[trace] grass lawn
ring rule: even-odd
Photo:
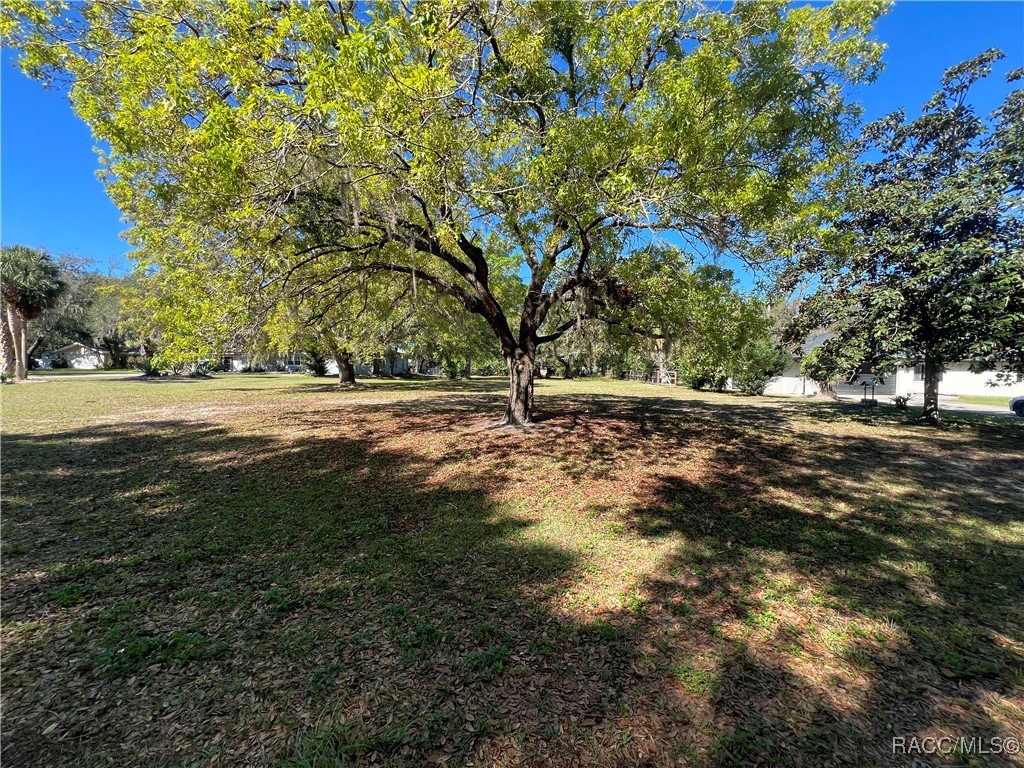
[[[1001,396],[983,396],[961,395],[957,398],[962,402],[1001,406],[1008,409],[1009,400],[1013,399],[1009,395]]]
[[[18,766],[660,765],[747,766],[1020,765],[1020,755],[892,757],[892,736],[1024,736],[1024,424],[981,417],[955,417],[935,431],[890,408],[707,394],[611,381],[539,382],[536,396],[543,421],[526,431],[488,429],[501,410],[505,382],[379,382],[340,392],[327,380],[265,374],[203,381],[59,380],[3,387],[3,756]]]

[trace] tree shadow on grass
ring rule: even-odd
[[[483,487],[432,480],[433,462],[424,454],[382,448],[369,438],[240,436],[212,423],[164,421],[127,426],[95,426],[47,436],[11,435],[5,438],[4,594],[6,723],[4,756],[21,765],[73,765],[270,764],[327,751],[336,760],[360,762],[382,759],[407,765],[466,760],[493,734],[558,734],[566,718],[600,718],[617,696],[617,659],[627,650],[616,633],[567,621],[548,610],[544,593],[571,579],[577,564],[574,552],[528,537],[529,523],[504,511]],[[586,637],[595,656],[568,662],[577,639]]]
[[[456,395],[466,393],[508,394],[508,378],[500,377],[475,377],[477,378],[452,380],[444,378],[358,378],[352,391],[365,391],[385,393],[440,392]],[[306,392],[341,392],[335,377],[333,381],[329,379],[312,379],[297,385],[298,390]]]
[[[633,496],[609,493],[585,511],[599,520],[624,522],[639,541],[680,541],[644,589],[650,603],[640,616],[623,614],[608,618],[614,625],[627,627],[637,657],[664,675],[647,675],[626,698],[663,719],[658,741],[696,721],[719,731],[699,758],[716,765],[746,765],[771,755],[770,764],[892,765],[893,736],[1016,736],[1024,727],[1024,614],[1024,547],[1020,533],[1024,518],[1024,447],[1019,426],[995,422],[954,425],[938,431],[860,412],[837,422],[884,431],[821,429],[802,410],[684,399],[577,396],[560,400],[540,429],[513,437],[512,451],[503,437],[482,438],[475,450],[499,460],[489,470],[499,484],[521,480],[524,457],[542,457],[579,485],[602,483],[614,492],[635,471]],[[421,410],[409,417],[409,430],[458,429],[464,412]],[[678,688],[711,699],[710,712],[678,701]],[[986,754],[986,764],[1011,765],[1010,756]],[[456,449],[437,458],[455,465],[465,454]]]
[[[808,420],[803,410],[686,398],[545,395],[549,418],[532,431],[479,430],[496,398],[479,391],[314,411],[283,404],[266,430],[186,420],[90,427],[52,435],[4,437],[4,515],[5,757],[25,765],[351,764],[772,765],[893,765],[890,736],[939,728],[985,736],[1020,717],[1012,702],[1020,690],[1022,550],[1010,527],[1021,523],[1017,432],[983,426],[962,435],[910,429],[880,436]],[[664,551],[654,571],[635,574],[636,598],[598,615],[569,607],[564,597],[611,573],[594,572],[593,547]]]
[[[881,437],[818,434],[813,442],[791,439],[784,424],[770,433],[746,431],[739,440],[718,439],[703,463],[710,469],[694,477],[668,469],[648,487],[648,501],[625,514],[641,536],[679,536],[682,542],[648,586],[653,612],[694,611],[682,647],[716,648],[708,673],[714,681],[714,718],[722,731],[708,749],[716,765],[749,765],[771,755],[771,765],[850,765],[945,764],[942,755],[893,756],[893,736],[1016,737],[1024,726],[1024,615],[1021,610],[1024,545],[1019,534],[1024,518],[1023,493],[1014,480],[1024,468],[1024,453],[1004,452],[1015,444],[998,440],[1015,433],[994,428],[987,438],[1003,448],[998,458],[967,445],[956,451],[934,445],[935,436],[913,435],[895,441]],[[986,754],[981,759],[989,765],[1013,765],[1008,754]]]

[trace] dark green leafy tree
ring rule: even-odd
[[[1024,225],[1021,207],[1024,92],[1016,88],[987,120],[977,116],[968,99],[971,87],[987,75],[1004,54],[992,49],[946,71],[939,89],[917,118],[908,122],[901,110],[869,125],[863,130],[859,185],[850,196],[849,213],[836,226],[834,248],[815,252],[802,263],[817,282],[817,290],[804,301],[786,336],[796,344],[820,328],[835,334],[815,357],[815,379],[826,376],[849,378],[864,370],[886,371],[900,365],[924,365],[924,419],[938,422],[938,380],[948,363],[970,359],[976,370],[1024,371]],[[1021,79],[1021,69],[1009,74],[1009,83]]]
[[[355,385],[356,363],[381,360],[407,337],[413,312],[407,298],[409,286],[381,275],[362,274],[362,279],[340,284],[329,295],[311,291],[280,302],[272,308],[256,336],[268,339],[270,346],[277,350],[315,348],[323,351],[337,366],[340,386]],[[316,270],[322,265],[310,264],[305,269]]]
[[[323,350],[314,344],[310,344],[304,352],[304,361],[310,375],[317,377],[322,377],[327,375],[327,360]]]
[[[76,342],[93,346],[106,352],[113,367],[127,367],[129,348],[135,340],[129,335],[122,306],[122,296],[130,291],[136,277],[130,275],[126,277],[99,274],[94,270],[92,260],[66,255],[54,259],[59,271],[59,278],[66,287],[51,304],[47,306],[33,323],[28,342],[27,355],[30,363],[35,354]]]
[[[460,377],[471,378],[476,366],[492,366],[500,360],[500,352],[493,335],[485,322],[478,316],[466,314],[454,300],[441,297],[430,302],[429,307],[419,302],[410,323],[408,337],[402,345],[408,356],[414,359],[427,359],[438,362],[447,376],[452,379]]]
[[[91,345],[92,340],[86,320],[86,315],[95,292],[91,279],[96,276],[89,271],[90,260],[63,255],[55,259],[59,272],[60,279],[65,285],[65,290],[47,307],[33,323],[28,340],[27,354],[30,364],[34,355],[75,342],[81,342]]]
[[[731,376],[733,384],[740,392],[751,395],[762,395],[772,379],[781,374],[792,359],[791,355],[786,352],[768,338],[759,337],[747,340],[741,347],[734,363]]]

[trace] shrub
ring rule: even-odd
[[[320,351],[312,348],[305,351],[306,364],[308,372],[313,376],[318,377],[322,377],[326,375],[327,371],[327,363],[326,359]]]
[[[790,355],[769,342],[762,341],[748,345],[742,350],[737,371],[733,377],[733,384],[742,392],[749,395],[762,395],[770,381],[783,372],[790,360]]]
[[[909,401],[912,399],[913,395],[908,393],[907,395],[897,395],[892,397],[892,401],[896,408],[903,411],[907,410]]]
[[[138,358],[136,361],[135,366],[144,376],[155,377],[160,375],[159,367],[155,364],[151,358]]]
[[[210,360],[201,360],[191,366],[190,365],[189,376],[196,378],[208,377],[211,373],[213,369],[213,365]]]
[[[697,390],[709,390],[719,392],[726,390],[727,377],[723,374],[716,372],[698,372],[692,374],[690,378],[690,385]]]
[[[62,352],[52,359],[49,366],[53,369],[68,369],[70,366],[69,362]]]

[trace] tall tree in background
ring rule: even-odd
[[[141,338],[132,333],[125,308],[124,297],[129,296],[136,292],[137,277],[133,275],[121,276],[105,276],[93,274],[90,279],[91,299],[85,315],[85,323],[95,346],[108,353],[111,366],[115,368],[126,368],[129,364],[131,347],[137,347]]]
[[[791,358],[779,349],[769,308],[759,297],[741,292],[731,271],[715,264],[697,263],[693,256],[672,245],[656,243],[621,264],[615,273],[632,293],[627,309],[613,312],[606,307],[583,308],[573,327],[543,353],[546,363],[560,365],[565,375],[584,367],[591,371],[599,370],[599,359],[620,371],[642,369],[648,376],[656,369],[675,369],[681,382],[699,388],[725,389],[729,382],[748,394],[761,394],[770,379],[779,373]],[[598,320],[586,319],[589,314],[597,315]]]
[[[558,306],[609,307],[630,296],[614,278],[614,268],[656,230],[679,231],[699,249],[743,253],[753,245],[817,232],[819,182],[844,161],[845,134],[852,114],[844,86],[872,79],[882,47],[867,37],[884,1],[792,8],[786,0],[715,5],[665,0],[606,2],[239,3],[109,2],[79,6],[71,12],[19,0],[4,3],[4,36],[23,52],[22,65],[28,74],[71,80],[74,107],[108,149],[103,158],[112,198],[135,225],[131,236],[145,265],[177,275],[190,318],[174,327],[220,322],[223,301],[200,303],[188,298],[196,280],[219,285],[222,298],[287,290],[304,265],[316,260],[325,279],[300,288],[330,297],[348,296],[342,285],[356,272],[386,273],[430,287],[486,320],[509,367],[510,387],[504,422],[517,425],[531,421],[534,361],[539,346],[557,339],[578,321],[574,310],[559,325],[548,320]],[[528,286],[521,304],[503,307],[491,279],[511,259]]]
[[[867,126],[863,135],[864,162],[849,214],[838,224],[835,250],[815,254],[804,264],[819,282],[816,292],[804,301],[788,333],[791,341],[800,341],[819,328],[833,332],[817,359],[830,363],[836,376],[848,377],[865,368],[884,370],[901,364],[924,366],[924,419],[938,422],[938,380],[947,363],[971,359],[976,367],[1024,370],[1024,235],[1020,194],[1024,184],[1024,90],[1014,89],[987,122],[977,116],[967,99],[972,85],[989,74],[993,64],[1004,56],[992,49],[946,71],[940,88],[917,119],[907,122],[900,111]],[[1021,78],[1022,70],[1010,73],[1010,83]]]
[[[265,326],[279,348],[316,348],[323,351],[336,363],[340,386],[355,385],[356,362],[383,359],[387,352],[408,339],[413,309],[407,298],[409,287],[403,283],[386,279],[380,275],[363,274],[360,279],[344,283],[334,292],[327,294],[309,292],[278,303]],[[312,263],[303,268],[309,272],[300,283],[314,282],[325,277],[317,274],[323,265]]]
[[[735,379],[746,371],[746,362],[756,359],[753,347],[774,347],[770,338],[771,319],[766,305],[757,298],[738,292],[732,271],[713,264],[696,264],[692,257],[675,247],[660,245],[648,249],[622,266],[620,273],[637,294],[634,305],[615,322],[624,331],[617,334],[621,345],[629,351],[627,357],[630,367],[674,368],[684,382],[698,388],[724,389],[729,378]]]
[[[88,312],[96,294],[96,281],[101,277],[89,269],[91,262],[87,259],[65,255],[54,258],[59,277],[66,287],[56,299],[46,307],[34,323],[28,342],[27,354],[30,360],[40,350],[50,350],[76,341],[93,346],[94,340],[88,322]]]
[[[419,305],[411,319],[410,332],[406,339],[408,351],[417,362],[428,359],[440,363],[446,375],[453,379],[460,375],[470,379],[477,363],[494,363],[499,357],[499,350],[493,334],[485,322],[478,316],[466,313],[458,303],[450,298],[442,298],[428,306]]]
[[[54,304],[65,291],[66,285],[60,276],[60,269],[47,252],[22,245],[6,246],[0,250],[0,291],[3,297],[16,360],[16,375],[19,380],[27,379],[28,367],[28,323],[41,316],[46,308]]]

